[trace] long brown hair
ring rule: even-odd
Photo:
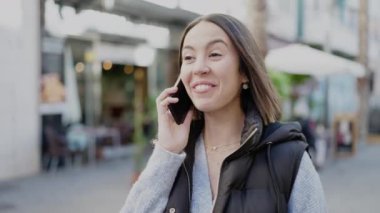
[[[221,28],[228,36],[238,52],[240,63],[240,70],[248,79],[249,89],[241,91],[241,105],[244,112],[246,112],[249,108],[254,107],[261,116],[265,124],[267,124],[279,120],[281,116],[280,106],[277,94],[267,73],[264,63],[263,57],[258,47],[251,34],[245,25],[235,18],[231,16],[223,14],[209,14],[211,15],[202,16],[191,22],[184,30],[181,40],[179,52],[179,68],[182,64],[182,49],[184,40],[187,34],[194,26],[203,21],[215,24]]]

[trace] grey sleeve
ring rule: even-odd
[[[295,180],[289,201],[288,206],[288,212],[291,213],[327,213],[327,207],[323,189],[319,176],[315,169],[313,164],[308,154],[305,152],[302,158],[297,176]]]
[[[176,176],[179,169],[186,156],[186,153],[177,154],[169,152],[157,145],[156,145],[146,167],[139,177],[135,184],[132,187],[128,195],[125,203],[119,213],[140,213],[163,212],[168,200],[169,195]]]

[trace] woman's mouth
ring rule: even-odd
[[[197,93],[204,93],[208,92],[216,86],[217,85],[213,83],[208,81],[197,81],[192,83],[191,82],[191,86],[194,92]]]

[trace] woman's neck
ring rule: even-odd
[[[204,113],[205,125],[203,135],[204,133],[204,139],[206,146],[214,146],[240,142],[241,134],[244,124],[244,120],[245,116],[239,104],[238,106],[234,106],[226,108],[222,110],[217,111],[208,113]]]

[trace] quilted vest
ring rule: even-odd
[[[237,151],[226,158],[223,162],[220,175],[218,192],[213,211],[215,213],[227,212],[236,213],[247,213],[251,212],[258,213],[287,213],[287,205],[303,154],[307,148],[304,137],[300,131],[300,126],[296,123],[284,124],[276,122],[263,127],[262,132],[255,137],[253,137]],[[193,125],[190,133],[188,146],[186,148],[187,157],[178,172],[170,194],[166,208],[164,212],[173,213],[190,213],[192,189],[192,169],[194,161],[194,156],[195,142],[203,127],[202,125]]]

